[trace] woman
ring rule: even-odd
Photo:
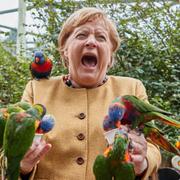
[[[124,77],[107,76],[106,73],[113,63],[113,56],[118,48],[120,43],[117,31],[114,25],[101,10],[94,8],[83,8],[70,16],[64,24],[60,33],[58,40],[60,53],[69,72],[66,76],[52,78],[48,80],[46,79],[38,81],[34,80],[28,83],[23,95],[22,100],[32,103],[40,103],[46,106],[49,113],[56,117],[56,124],[54,129],[47,135],[46,140],[42,140],[39,144],[34,143],[24,158],[21,163],[21,174],[25,175],[30,173],[32,179],[75,180],[81,180],[85,179],[90,180],[94,179],[92,168],[95,159],[97,155],[103,153],[106,147],[106,143],[104,138],[102,125],[103,117],[107,114],[107,110],[110,103],[115,97],[127,94],[136,96],[147,101],[147,97],[145,89],[142,83],[138,80],[132,78]],[[148,179],[157,169],[161,160],[160,152],[155,146],[147,142],[142,134],[139,136],[135,131],[130,131],[128,137],[132,139],[134,149],[130,156],[134,165],[136,176],[142,179]]]

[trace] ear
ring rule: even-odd
[[[109,69],[113,66],[114,58],[112,55],[108,64],[108,69]]]
[[[64,57],[68,58],[68,50],[69,49],[65,48],[64,53]]]

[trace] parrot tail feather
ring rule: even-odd
[[[154,112],[152,113],[158,117],[155,119],[158,119],[164,123],[165,124],[176,127],[176,128],[180,128],[180,122],[174,119],[163,114],[156,112]]]
[[[167,151],[168,151],[175,154],[180,156],[180,151],[164,137],[161,133],[156,130],[152,130],[148,135],[149,138],[156,144]]]

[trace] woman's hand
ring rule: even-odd
[[[132,162],[134,165],[135,174],[138,175],[142,174],[146,169],[147,169],[148,165],[146,157],[147,151],[147,142],[143,134],[135,131],[136,130],[132,130],[128,132],[128,137],[131,141],[132,145],[132,152],[131,150],[130,155]]]
[[[35,142],[37,141],[33,142],[33,143],[29,150],[28,151],[25,155],[20,164],[20,171],[22,174],[26,174],[30,173],[33,169],[34,167],[47,152],[51,149],[52,145],[45,142],[45,140],[41,140],[40,142]]]

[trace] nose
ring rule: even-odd
[[[95,37],[92,35],[90,35],[87,39],[86,43],[85,41],[85,46],[88,48],[96,48],[97,47],[97,43]]]

